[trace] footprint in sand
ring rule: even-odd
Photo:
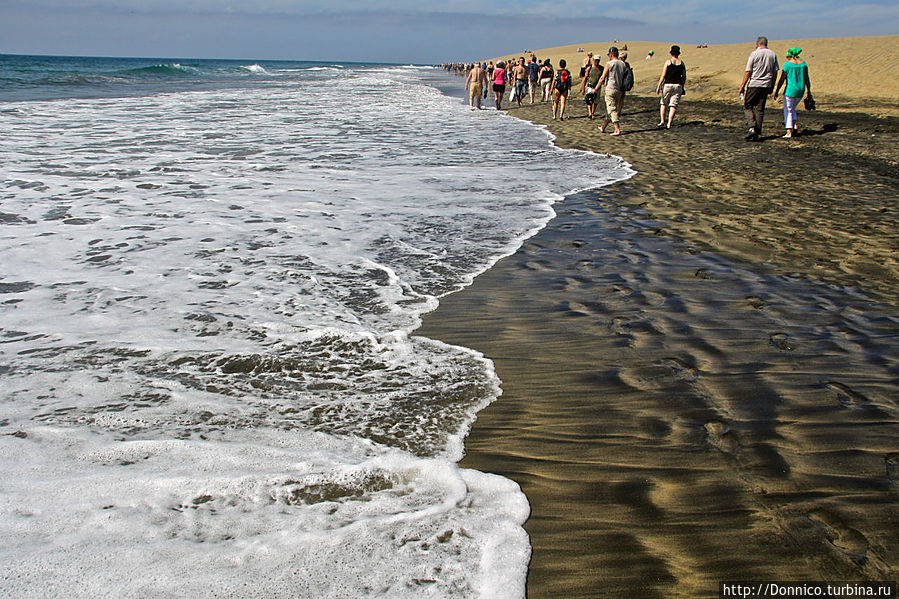
[[[676,379],[689,382],[693,382],[699,379],[699,370],[686,362],[678,358],[672,357],[662,359],[661,363],[669,368],[670,368]]]
[[[698,369],[678,358],[665,358],[651,363],[641,364],[632,364],[621,369],[618,374],[620,381],[632,388],[644,391],[671,389],[675,386],[696,382],[700,377]],[[627,335],[628,342],[632,345],[638,342],[639,338],[633,335]]]
[[[718,420],[710,420],[704,424],[707,435],[706,439],[711,445],[720,451],[729,455],[736,456],[739,452],[741,447],[736,434],[728,423]]]
[[[529,261],[522,262],[521,265],[524,269],[535,271],[543,271],[551,269],[552,266],[550,262],[545,260],[527,260]]]
[[[574,291],[585,288],[588,288],[592,286],[592,282],[588,278],[580,277],[565,277],[555,281],[552,288],[565,291]]]
[[[866,537],[859,531],[844,524],[841,519],[834,514],[824,509],[820,509],[810,513],[809,518],[823,528],[825,535],[830,543],[844,554],[858,566],[864,566],[867,560],[867,555],[869,544]]]
[[[783,351],[792,351],[795,349],[795,345],[788,335],[786,333],[778,332],[779,333],[774,333],[769,336],[769,343],[774,347]]]
[[[834,381],[829,381],[825,383],[825,387],[833,393],[837,401],[844,407],[848,409],[862,409],[871,403],[868,398],[852,389],[847,385]]]
[[[755,309],[761,309],[766,306],[766,302],[761,298],[757,296],[749,296],[745,299],[750,306]]]

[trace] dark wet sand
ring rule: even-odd
[[[618,154],[633,164],[639,175],[599,191],[577,194],[556,205],[557,218],[543,231],[428,316],[419,334],[478,349],[494,361],[505,395],[480,414],[466,443],[464,466],[505,475],[519,482],[531,502],[532,516],[526,525],[533,548],[528,584],[529,597],[716,597],[719,580],[897,580],[899,573],[899,195],[896,159],[897,123],[854,115],[802,115],[813,133],[799,142],[743,143],[739,108],[684,102],[675,131],[650,130],[658,118],[656,99],[629,99],[621,138],[598,135],[594,124],[580,117],[553,125],[558,145]],[[547,122],[546,105],[509,111],[534,122]],[[769,111],[770,133],[780,135],[778,111]],[[577,98],[572,115],[585,112]]]

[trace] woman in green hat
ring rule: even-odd
[[[811,100],[811,86],[806,62],[800,58],[801,48],[796,47],[788,49],[787,60],[784,64],[782,72],[774,93],[775,101],[781,88],[786,84],[783,98],[784,106],[784,119],[787,132],[783,137],[790,138],[798,135],[797,113],[796,108],[805,94]]]

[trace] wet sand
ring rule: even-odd
[[[659,131],[657,98],[628,98],[621,137],[603,136],[585,117],[552,123],[547,105],[510,110],[511,115],[550,125],[558,145],[620,155],[639,173],[628,181],[566,198],[549,226],[463,291],[443,299],[417,333],[479,350],[495,362],[505,395],[480,414],[466,443],[464,466],[506,475],[519,483],[531,502],[532,514],[526,526],[533,548],[528,584],[529,597],[716,597],[721,580],[896,580],[899,576],[899,211],[899,176],[896,163],[897,121],[849,113],[800,115],[808,133],[795,142],[770,138],[759,144],[744,143],[740,108],[722,104],[684,101],[675,130]],[[769,110],[767,135],[781,135],[779,111]],[[576,97],[569,114],[582,117],[584,106]]]

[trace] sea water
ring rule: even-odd
[[[543,130],[495,111],[475,111],[440,90],[463,82],[429,67],[173,60],[95,59],[1,56],[0,78],[0,590],[16,597],[523,597],[530,547],[522,525],[530,509],[517,484],[504,478],[458,467],[465,435],[479,410],[500,396],[500,383],[484,355],[414,335],[422,314],[515,249],[553,217],[552,205],[570,191],[603,185],[629,176],[628,166],[614,158],[554,148]]]

